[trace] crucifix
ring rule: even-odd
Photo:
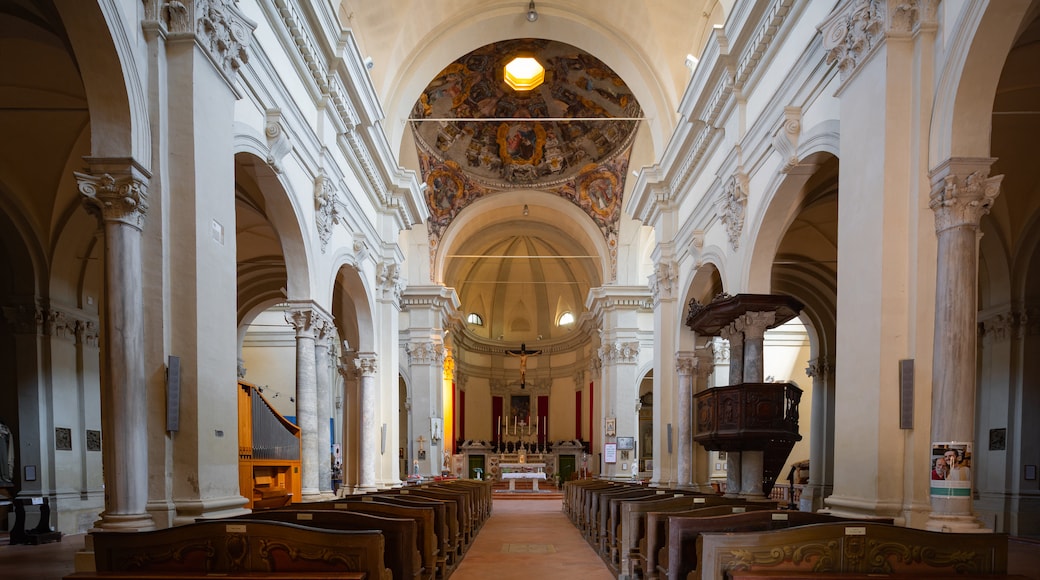
[[[417,442],[419,442],[418,457],[419,460],[426,460],[426,452],[423,445],[426,440],[422,434],[417,438]]]
[[[512,356],[520,357],[520,367],[521,389],[525,388],[526,384],[526,378],[527,360],[529,356],[536,356],[541,354],[542,350],[527,350],[524,342],[519,350],[506,350],[506,353]]]

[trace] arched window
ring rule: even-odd
[[[568,311],[561,314],[557,322],[557,326],[565,326],[573,324],[575,320],[574,315]]]
[[[483,326],[484,322],[482,318],[479,314],[475,313],[469,313],[467,316],[467,323],[478,326]]]

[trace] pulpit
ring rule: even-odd
[[[802,392],[794,383],[763,383],[763,337],[766,330],[780,325],[797,316],[803,305],[789,296],[748,294],[732,296],[722,294],[707,305],[691,302],[686,324],[700,336],[720,336],[730,341],[730,385],[707,389],[694,396],[695,427],[693,439],[709,451],[727,451],[727,494],[754,497],[768,496],[795,443],[801,439],[798,426],[798,406]]]

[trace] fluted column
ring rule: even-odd
[[[743,331],[743,383],[761,383],[764,379],[764,332],[776,321],[776,313],[772,311],[766,312],[748,312],[737,321],[736,327]]]
[[[678,376],[678,428],[676,449],[677,453],[677,482],[680,487],[692,486],[694,482],[692,465],[694,449],[693,440],[694,433],[693,424],[693,406],[694,384],[695,375],[698,369],[699,359],[690,352],[681,352],[677,354],[675,363]]]
[[[320,497],[319,474],[319,456],[315,341],[327,319],[312,302],[293,302],[284,316],[296,331],[296,386],[297,424],[301,430],[301,492],[304,500],[315,500]]]
[[[359,491],[374,491],[376,487],[376,460],[378,452],[377,446],[376,401],[377,356],[373,353],[359,353],[355,363],[360,375],[361,407],[360,411],[361,421],[360,430]]]
[[[318,485],[321,495],[332,496],[334,491],[332,487],[331,444],[332,439],[330,421],[332,414],[331,387],[332,371],[331,359],[329,355],[329,341],[335,329],[334,324],[326,323],[319,328],[316,339],[315,346],[316,381],[316,406],[317,428],[316,432],[318,457]]]
[[[932,413],[932,449],[956,451],[960,457],[958,463],[971,454],[974,439],[976,339],[977,305],[976,301],[979,227],[980,218],[988,213],[1004,176],[988,177],[993,158],[954,158],[943,163],[932,174],[932,190],[930,206],[935,213],[937,241],[936,307],[933,362]],[[972,512],[972,479],[962,467],[956,470],[962,477],[930,482],[932,512],[927,527],[934,530],[971,531],[981,526]]]
[[[744,375],[744,334],[742,329],[740,329],[736,323],[732,323],[720,330],[719,335],[729,342],[730,363],[729,366],[729,378],[728,385],[737,385],[745,382]]]
[[[133,163],[125,163],[120,167],[107,167],[95,174],[76,173],[79,190],[85,197],[86,208],[99,219],[105,238],[105,294],[102,335],[104,340],[102,383],[103,450],[106,493],[105,509],[96,525],[102,529],[135,530],[154,529],[154,523],[146,508],[148,496],[147,397],[144,373],[144,328],[141,246],[142,229],[147,208],[147,174]]]

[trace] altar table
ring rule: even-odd
[[[531,479],[533,484],[533,491],[539,491],[539,480],[546,480],[546,473],[542,472],[512,472],[510,473],[502,473],[501,478],[509,481],[509,491],[515,491],[515,482],[519,479]]]

